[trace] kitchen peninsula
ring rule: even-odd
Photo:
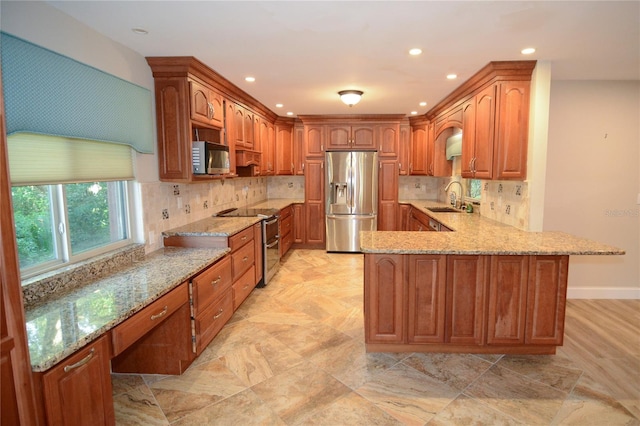
[[[624,250],[560,232],[527,232],[483,218],[476,214],[456,213],[433,213],[428,208],[436,204],[422,201],[412,204],[412,208],[420,210],[454,232],[410,232],[378,231],[361,233],[361,249],[364,254],[364,295],[365,341],[369,352],[436,352],[516,354],[553,354],[563,341],[569,255],[624,255]]]

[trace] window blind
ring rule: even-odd
[[[8,135],[22,132],[60,136],[69,138],[101,141],[128,145],[142,153],[154,153],[153,137],[152,100],[150,91],[92,67],[0,31],[0,43],[5,104],[5,116]]]
[[[129,146],[95,141],[25,133],[17,133],[7,137],[10,175],[12,185],[35,185],[80,182],[129,180],[134,179],[132,150]]]

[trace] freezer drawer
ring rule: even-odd
[[[360,252],[360,246],[359,235],[360,231],[375,231],[377,228],[377,215],[326,215],[326,250],[329,252]]]

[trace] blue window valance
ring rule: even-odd
[[[129,145],[137,151],[143,153],[154,153],[151,94],[149,90],[52,51],[5,33],[0,33],[2,69],[7,135],[23,132],[93,140]]]

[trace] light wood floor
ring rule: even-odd
[[[640,425],[640,301],[598,300],[572,300],[568,302],[564,346],[553,356],[517,356],[485,355],[366,353],[364,346],[362,276],[362,254],[329,254],[319,250],[293,250],[287,257],[280,271],[269,286],[254,291],[205,351],[182,376],[127,375],[114,374],[112,378],[117,424],[166,425],[403,425]]]

